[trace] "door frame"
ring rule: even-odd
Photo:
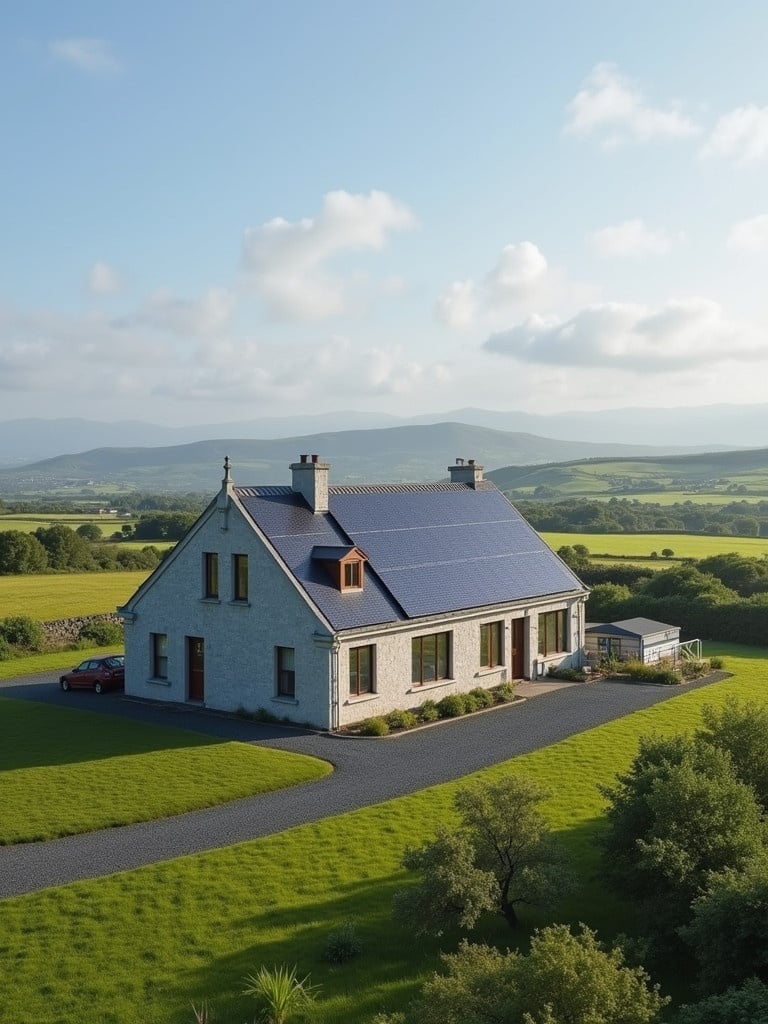
[[[204,637],[186,636],[186,683],[187,699],[191,701],[205,701],[205,658]]]

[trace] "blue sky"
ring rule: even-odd
[[[0,266],[0,418],[72,415],[183,424],[353,409],[408,415],[472,406],[526,411],[763,402],[768,350],[768,76],[764,75],[768,8],[753,2],[580,3],[324,2],[39,2],[5,9],[0,61],[3,155]]]

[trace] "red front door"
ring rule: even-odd
[[[188,694],[189,700],[204,700],[204,638],[192,637],[187,637],[187,660]]]
[[[511,662],[512,678],[517,680],[524,677],[525,618],[517,618],[512,620],[511,624],[512,628],[512,643]]]

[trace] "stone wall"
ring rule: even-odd
[[[115,613],[77,617],[40,623],[45,633],[47,643],[53,646],[65,645],[77,642],[82,628],[90,624],[100,622],[111,622],[122,624],[122,618]]]

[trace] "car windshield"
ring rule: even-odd
[[[104,664],[109,668],[119,668],[124,667],[124,656],[113,656],[105,659]]]

